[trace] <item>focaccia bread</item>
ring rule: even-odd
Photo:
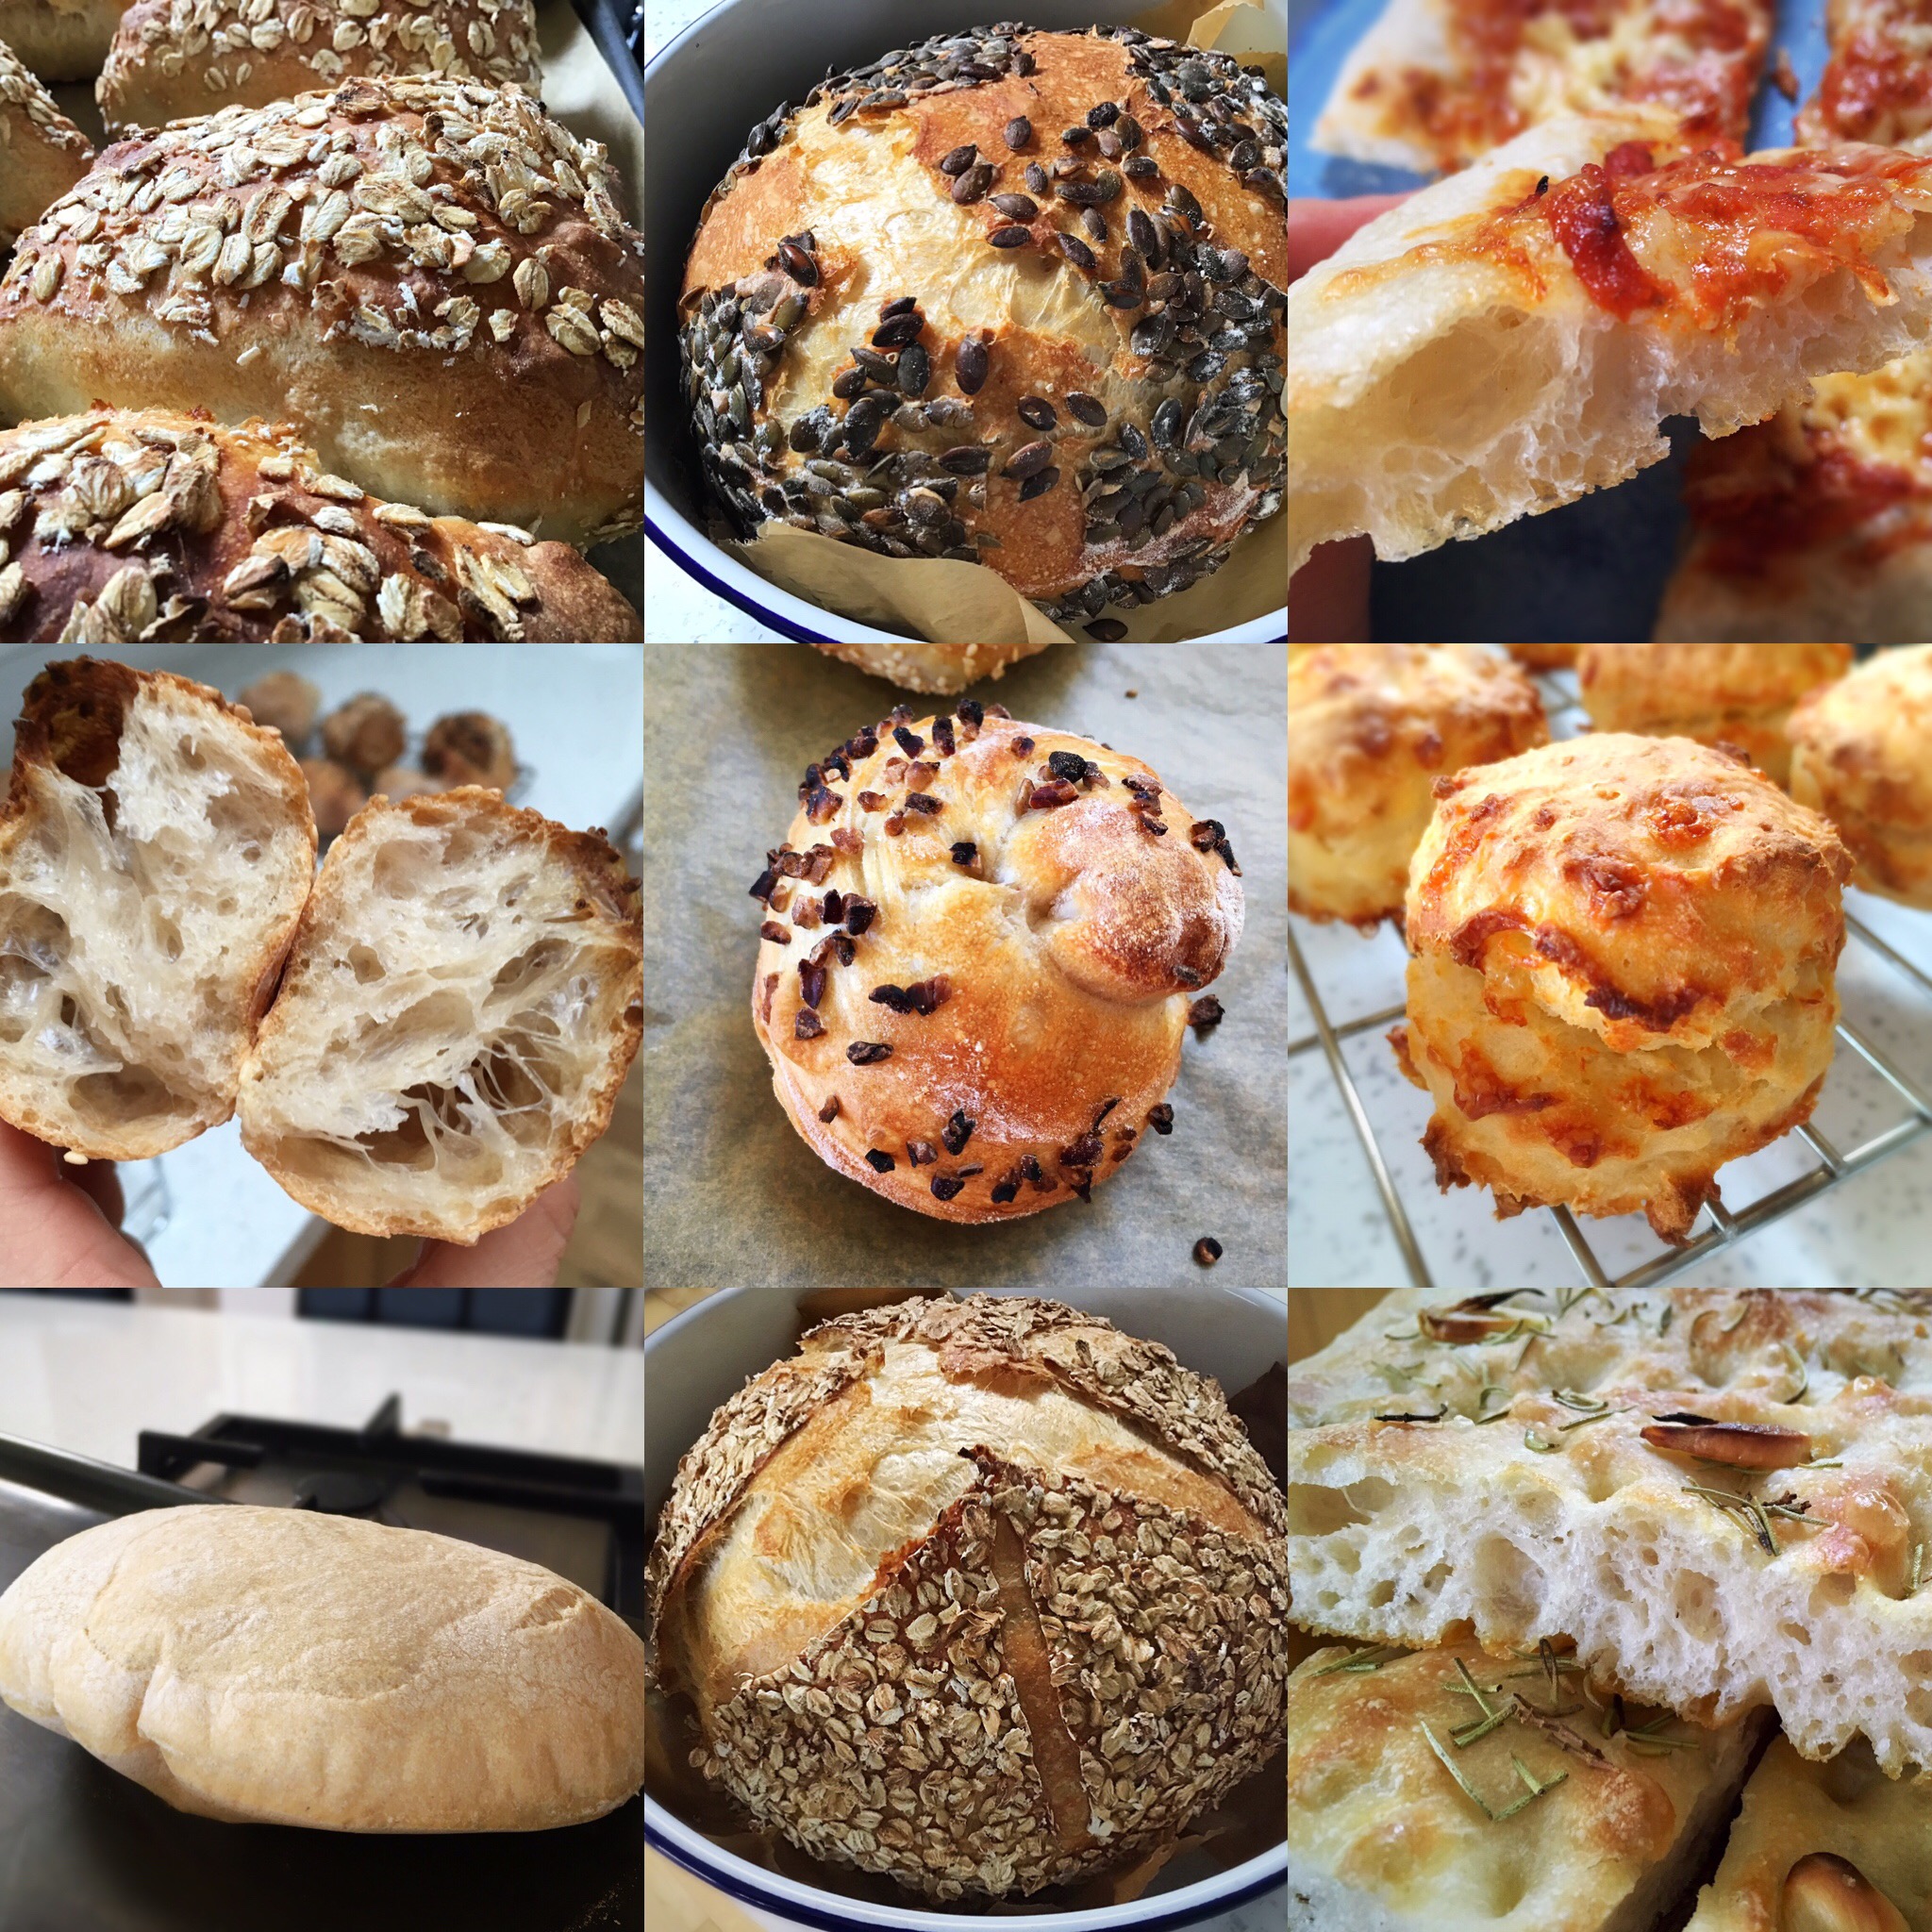
[[[1555,1649],[1498,1658],[1467,1641],[1418,1654],[1325,1648],[1300,1666],[1289,1682],[1289,1932],[1652,1932],[1659,1911],[1681,1894],[1712,1850],[1771,1716],[1758,1709],[1709,1729],[1592,1690],[1571,1658]],[[1505,1721],[1480,1737],[1457,1738],[1502,1713]]]
[[[1289,291],[1289,501],[1291,570],[1318,543],[1367,531],[1382,558],[1404,558],[1621,481],[1668,454],[1664,419],[1693,414],[1709,435],[1724,435],[1769,415],[1820,373],[1869,370],[1919,345],[1932,319],[1932,160],[1859,145],[1740,155],[1732,142],[1695,148],[1664,109],[1637,108],[1549,120],[1370,223]]]
[[[1900,1915],[1905,1932],[1932,1932],[1932,1779],[1923,1774],[1888,1778],[1861,1742],[1824,1763],[1808,1762],[1782,1739],[1775,1739],[1750,1780],[1717,1877],[1701,1891],[1688,1932],[1782,1932],[1788,1927],[1845,1928],[1845,1932],[1894,1932],[1893,1923],[1870,1900],[1873,1890]],[[1814,1913],[1808,1920],[1795,1916],[1800,1898]],[[1826,1904],[1840,1907],[1840,1917],[1830,1916]]]
[[[1395,1292],[1327,1349],[1290,1372],[1290,1558],[1298,1621],[1357,1640],[1428,1645],[1469,1631],[1493,1650],[1570,1635],[1583,1664],[1632,1695],[1710,1724],[1771,1703],[1801,1753],[1822,1758],[1864,1734],[1888,1774],[1932,1760],[1932,1716],[1923,1684],[1932,1637],[1932,1294],[1680,1290],[1521,1291],[1444,1307],[1421,1290]]]

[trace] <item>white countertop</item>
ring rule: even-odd
[[[636,1464],[642,1463],[643,1351],[366,1324],[71,1301],[27,1292],[0,1292],[0,1430],[132,1470],[142,1427],[188,1434],[223,1410],[358,1428],[392,1391],[400,1394],[405,1431],[435,1419],[463,1441]]]

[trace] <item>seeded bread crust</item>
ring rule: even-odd
[[[363,77],[325,93],[223,112],[119,142],[23,238],[0,288],[0,409],[19,421],[111,405],[208,409],[223,421],[289,420],[332,470],[379,496],[584,544],[626,534],[641,524],[643,242],[622,216],[617,180],[599,143],[580,142],[522,92],[433,79]]]
[[[629,605],[572,546],[378,500],[326,470],[289,425],[250,422],[231,431],[198,414],[99,409],[0,432],[0,640],[98,645],[143,641],[328,641],[641,640],[641,621]]]
[[[0,249],[7,246],[89,170],[95,153],[87,138],[58,108],[51,95],[11,48],[0,40]],[[0,8],[0,36],[6,32],[6,11]]]

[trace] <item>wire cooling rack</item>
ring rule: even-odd
[[[1840,1044],[1869,1068],[1903,1108],[1901,1117],[1848,1149],[1839,1147],[1813,1121],[1788,1137],[1807,1149],[1812,1162],[1792,1179],[1768,1189],[1743,1208],[1707,1204],[1688,1245],[1662,1251],[1622,1274],[1614,1275],[1567,1208],[1541,1209],[1554,1223],[1584,1283],[1596,1287],[1652,1287],[1678,1281],[1696,1267],[1924,1139],[1932,1138],[1932,1075],[1910,1073],[1861,1028],[1843,1018],[1837,1028]],[[1313,1029],[1289,1042],[1290,1061],[1319,1052],[1323,1056],[1369,1165],[1386,1219],[1413,1286],[1440,1287],[1407,1210],[1359,1085],[1342,1051],[1350,1041],[1385,1031],[1407,1017],[1399,1003],[1336,1024],[1290,918],[1289,955]],[[1916,962],[1859,917],[1847,913],[1852,941],[1932,1000],[1932,967]],[[1541,677],[1552,730],[1557,738],[1573,736],[1588,722],[1576,698],[1574,673]],[[1459,1193],[1473,1214],[1486,1218],[1491,1210],[1488,1191],[1473,1188]],[[1730,1187],[1740,1165],[1735,1162],[1724,1171]]]

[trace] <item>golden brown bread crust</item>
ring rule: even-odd
[[[1716,1168],[1777,1138],[1808,1117],[1831,1058],[1838,1005],[1834,974],[1845,934],[1840,891],[1852,860],[1827,824],[1732,758],[1688,741],[1607,734],[1553,745],[1438,784],[1439,811],[1417,855],[1408,900],[1409,1026],[1398,1048],[1405,1071],[1438,1105],[1425,1140],[1443,1187],[1475,1181],[1495,1191],[1499,1215],[1558,1201],[1598,1216],[1644,1210],[1662,1238],[1682,1241],[1704,1202],[1717,1198]]]
[[[25,236],[0,288],[0,410],[24,420],[109,404],[208,408],[224,421],[291,420],[332,469],[382,496],[582,543],[625,534],[641,523],[642,240],[623,219],[616,176],[598,143],[579,142],[522,92],[431,79],[359,77],[325,93],[222,113],[121,142]]]
[[[541,75],[532,0],[380,0],[373,8],[363,0],[274,0],[266,9],[246,0],[134,0],[122,16],[95,89],[109,136],[210,113],[228,106],[258,107],[362,75],[415,75],[520,88],[541,95]]]
[[[38,220],[44,209],[87,173],[94,152],[86,136],[59,109],[35,75],[0,38],[0,249],[11,243],[16,235]],[[6,33],[5,11],[0,11],[0,37]]]
[[[1434,810],[1433,779],[1508,757],[1549,740],[1541,696],[1525,674],[1478,645],[1354,644],[1299,652],[1291,659],[1289,691],[1290,902],[1292,910],[1316,921],[1347,920],[1367,930],[1402,912],[1411,858]]]
[[[568,544],[525,542],[507,526],[489,528],[374,498],[324,468],[289,425],[251,422],[234,430],[175,410],[94,410],[0,433],[0,641],[99,644],[141,641],[641,641],[641,621],[626,601]]]
[[[1858,861],[1857,884],[1908,905],[1932,910],[1932,644],[1886,649],[1840,683],[1819,691],[1799,707],[1790,722],[1792,795],[1831,818]]]
[[[101,69],[125,0],[0,0],[0,37],[42,82],[53,83],[92,81]]]
[[[957,716],[915,718],[904,708],[808,769],[802,808],[753,892],[768,905],[754,977],[753,1016],[781,1105],[821,1159],[907,1208],[957,1222],[1011,1219],[1063,1201],[1117,1170],[1149,1127],[1164,1133],[1170,1115],[1160,1105],[1176,1069],[1191,1000],[1219,974],[1241,931],[1243,907],[1232,851],[1218,821],[1195,821],[1137,758],[965,702]]]
[[[1574,664],[1579,646],[1574,643],[1522,643],[1508,645],[1507,649],[1519,661],[1537,669],[1564,668]]]
[[[815,648],[910,691],[954,695],[981,678],[999,679],[1008,666],[1046,648],[1045,642],[1010,644],[904,641],[900,642],[817,643]]]

